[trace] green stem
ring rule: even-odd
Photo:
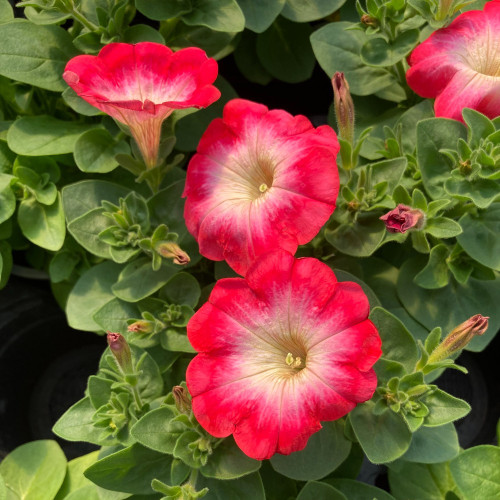
[[[131,391],[133,395],[138,411],[141,411],[143,407],[144,406],[138,390],[136,386],[129,386],[131,387]]]
[[[99,27],[92,23],[75,8],[74,7],[71,11],[71,16],[76,20],[79,22],[90,31],[93,32],[98,31]]]
[[[189,477],[188,482],[192,487],[195,492],[196,490],[196,484],[199,471],[199,469],[192,469]]]

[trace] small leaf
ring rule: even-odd
[[[451,219],[444,217],[436,217],[428,220],[425,225],[423,230],[427,233],[437,238],[449,238],[459,236],[462,232],[461,225]]]
[[[105,457],[86,469],[85,476],[100,487],[114,491],[147,495],[152,494],[151,481],[157,479],[167,484],[171,482],[170,468],[173,458],[169,455],[162,454],[144,447],[139,444],[135,444]]]
[[[332,485],[344,495],[349,500],[365,500],[369,499],[384,500],[394,500],[394,497],[385,491],[370,484],[343,478],[342,479],[332,478],[325,481]]]
[[[190,12],[183,14],[181,19],[187,24],[193,26],[202,25],[217,31],[230,32],[236,32],[243,31],[245,24],[245,18],[240,8],[235,0],[191,0],[191,8]]]
[[[449,281],[449,272],[447,262],[446,260],[449,255],[449,251],[447,246],[443,244],[439,244],[431,250],[428,263],[414,278],[415,283],[424,288],[431,289],[441,288],[447,285]]]
[[[297,500],[348,500],[347,497],[335,488],[327,483],[314,481],[309,481],[302,489],[297,497]]]
[[[429,395],[425,397],[424,401],[430,412],[428,416],[425,419],[424,425],[428,427],[439,426],[449,423],[464,417],[470,412],[471,408],[469,404],[465,401],[455,397],[439,389],[437,389]]]
[[[262,33],[270,26],[282,10],[287,0],[237,0],[238,3],[245,17],[245,27],[257,33]]]
[[[401,60],[417,45],[420,33],[418,29],[404,31],[398,35],[395,40],[389,43],[382,37],[372,37],[365,43],[361,49],[361,58],[364,63],[370,66],[382,66],[380,67],[392,66]]]
[[[311,480],[323,478],[329,474],[334,470],[346,459],[350,452],[351,444],[344,436],[343,428],[344,426],[342,421],[336,421],[334,422],[325,422],[321,430],[310,437],[305,449],[288,455],[274,455],[271,459],[271,464],[276,471],[292,479],[299,480]]]
[[[117,154],[130,154],[130,149],[128,145],[125,141],[116,141],[106,129],[92,129],[80,135],[75,144],[74,149],[74,156],[76,164],[81,171],[89,173],[106,173],[112,171],[118,166],[118,162],[114,159]]]
[[[19,206],[18,213],[18,223],[25,237],[37,245],[48,250],[55,251],[59,250],[62,246],[64,242],[66,231],[64,213],[60,195],[58,195],[54,204],[49,206],[41,204],[34,198],[23,200]]]
[[[380,415],[374,415],[372,411],[376,403],[370,401],[357,406],[350,414],[350,420],[354,431],[362,448],[370,461],[374,463],[383,463],[390,462],[398,458],[404,454],[410,446],[412,435],[406,424],[400,416],[388,409]]]

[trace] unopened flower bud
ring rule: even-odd
[[[344,73],[336,72],[332,79],[332,83],[334,94],[334,106],[340,137],[351,144],[353,143],[354,137],[354,106],[352,98],[349,91],[349,86],[344,76]]]
[[[172,259],[175,264],[181,265],[185,265],[190,262],[190,258],[187,253],[182,250],[176,243],[172,242],[160,242],[155,247],[156,252],[163,257],[168,259]]]
[[[428,360],[428,364],[436,363],[449,357],[454,353],[461,350],[477,335],[483,335],[486,331],[488,327],[488,321],[489,317],[485,317],[479,314],[473,316],[455,328],[432,352]]]
[[[395,232],[403,233],[413,228],[418,229],[422,228],[425,222],[425,215],[421,210],[412,208],[403,204],[399,204],[397,207],[381,217],[380,220],[384,221],[387,230],[391,233],[397,233]]]
[[[182,413],[189,414],[191,411],[191,401],[187,392],[182,386],[174,386],[172,391],[177,409]]]
[[[133,373],[133,367],[131,353],[130,348],[127,342],[123,336],[118,333],[108,332],[107,337],[107,341],[110,349],[118,365],[124,374]]]
[[[439,0],[439,4],[436,15],[435,14],[435,19],[439,21],[444,21],[448,17],[452,17],[456,9],[454,0]]]
[[[141,333],[145,333],[147,334],[152,333],[154,328],[150,321],[143,320],[138,320],[128,326],[128,331],[132,332]]]
[[[364,25],[372,27],[377,27],[379,24],[378,20],[375,18],[367,14],[365,14],[361,17],[361,21]]]

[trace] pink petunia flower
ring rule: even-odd
[[[462,121],[462,108],[472,108],[491,118],[500,115],[500,0],[493,0],[486,3],[483,11],[469,11],[460,15],[447,27],[436,31],[412,52],[409,59],[410,68],[406,75],[409,86],[422,97],[435,98],[435,116],[451,118]]]
[[[156,166],[162,123],[175,109],[207,107],[220,97],[220,92],[212,84],[217,76],[218,68],[215,60],[207,57],[206,53],[198,48],[187,48],[174,52],[162,44],[146,42],[136,44],[112,43],[104,47],[97,56],[81,55],[73,58],[67,63],[63,77],[68,84],[81,97],[92,105],[128,126],[139,147],[148,168]]]
[[[223,118],[213,120],[202,137],[195,155],[190,161],[184,194],[187,198],[184,213],[187,227],[198,241],[201,254],[214,261],[226,260],[233,269],[243,275],[256,256],[281,247],[295,254],[298,245],[307,243],[315,236],[334,211],[339,185],[336,156],[340,148],[335,133],[329,126],[320,126],[316,130],[305,116],[293,116],[282,110],[269,110],[263,105],[236,98],[225,105]]]
[[[304,448],[310,435],[322,428],[319,421],[332,421],[344,416],[358,404],[371,398],[377,385],[376,375],[372,367],[381,354],[381,340],[373,323],[368,319],[369,307],[367,298],[359,285],[349,282],[338,283],[332,270],[325,264],[313,258],[296,259],[286,251],[278,250],[259,257],[249,270],[246,278],[229,278],[218,281],[207,302],[192,318],[187,326],[189,341],[199,353],[190,363],[186,375],[187,385],[192,397],[192,409],[199,423],[212,435],[222,438],[233,434],[235,441],[244,453],[255,459],[266,459],[276,453],[287,454]]]

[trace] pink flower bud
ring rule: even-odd
[[[334,106],[340,137],[348,142],[352,144],[354,137],[354,106],[352,98],[349,91],[349,86],[344,76],[344,73],[336,72],[332,79],[332,83],[334,94]]]
[[[189,255],[180,248],[176,243],[172,242],[162,242],[155,246],[155,249],[158,254],[165,258],[171,258],[175,264],[181,265],[185,265],[189,263],[190,259]]]
[[[373,27],[377,27],[379,24],[378,20],[367,14],[365,14],[361,17],[361,21],[364,25]]]
[[[387,230],[392,233],[404,233],[412,228],[421,229],[425,221],[425,215],[421,210],[412,208],[403,204],[399,204],[397,207],[381,217],[380,220],[384,221]]]
[[[133,367],[131,353],[130,348],[126,340],[121,334],[108,331],[107,336],[107,341],[110,349],[119,367],[124,374],[133,373]]]
[[[449,357],[454,353],[465,348],[475,335],[483,335],[486,331],[488,327],[488,321],[489,317],[485,317],[479,314],[473,316],[458,326],[434,349],[429,358],[428,363],[430,364],[438,362]]]

